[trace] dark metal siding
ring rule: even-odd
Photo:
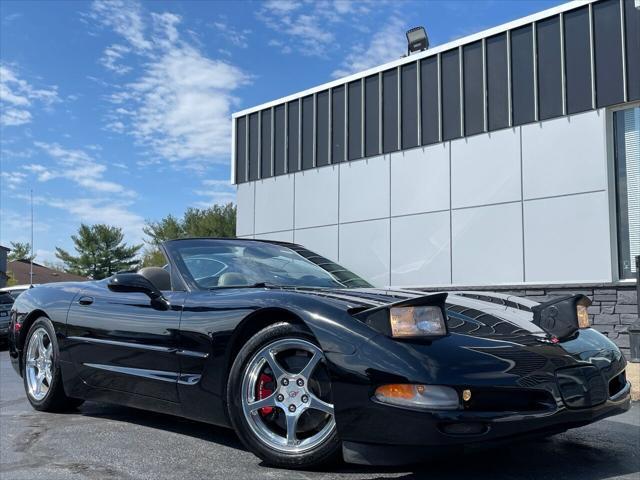
[[[274,165],[275,175],[281,175],[286,172],[285,167],[285,109],[284,105],[279,105],[274,108]]]
[[[313,131],[314,125],[314,99],[312,95],[302,98],[302,169],[305,170],[313,168],[314,144]]]
[[[538,106],[539,110],[539,119],[544,120],[562,115],[563,108],[562,101],[562,68],[560,28],[560,19],[558,15],[538,22],[536,29],[537,53]]]
[[[299,171],[299,101],[296,100],[288,103],[287,134],[288,139],[287,144],[287,167],[289,173]]]
[[[362,157],[362,109],[361,86],[360,80],[348,84],[348,159],[351,160]]]
[[[418,130],[418,90],[417,67],[417,62],[402,66],[401,71],[401,102],[402,124],[401,130],[402,134],[402,148],[411,148],[419,145]]]
[[[257,180],[259,177],[259,153],[258,149],[259,143],[259,113],[256,112],[249,115],[249,180]]]
[[[379,98],[380,94],[379,77],[378,74],[365,78],[365,156],[372,156],[380,153],[380,105]]]
[[[345,86],[341,86],[333,89],[332,94],[332,110],[331,114],[332,118],[332,126],[331,130],[332,144],[332,163],[338,163],[344,161],[345,155]]]
[[[271,168],[271,109],[261,111],[261,141],[260,146],[261,154],[261,158],[260,162],[261,166],[261,178],[272,177]]]
[[[533,55],[533,39],[532,26],[530,25],[513,30],[511,34],[511,71],[513,126],[535,121],[535,114],[534,79]]]
[[[458,49],[444,52],[441,57],[441,68],[442,112],[443,140],[449,140],[461,136],[460,111],[460,79],[459,72],[460,68],[459,61]]]
[[[628,100],[640,100],[640,10],[635,8],[633,0],[625,0],[624,5],[626,48],[626,64]]]
[[[398,150],[398,74],[396,68],[383,72],[382,76],[383,78],[383,152],[386,153]]]
[[[565,40],[565,57],[567,108],[567,113],[574,113],[584,111],[592,108],[590,43],[589,10],[587,6],[568,12],[564,16]]]
[[[463,48],[464,103],[464,113],[465,135],[470,135],[479,133],[484,130],[484,98],[483,61],[482,42],[478,41],[468,45]]]
[[[491,131],[507,127],[509,125],[508,82],[508,77],[507,38],[506,34],[500,34],[486,39],[487,86],[488,120],[488,127]]]
[[[439,111],[438,76],[438,67],[437,56],[433,56],[421,60],[420,72],[421,78],[421,130],[422,136],[421,143],[425,145],[439,142]]]
[[[620,0],[606,0],[593,5],[593,24],[595,65],[596,103],[598,107],[611,105],[622,102],[624,98],[624,84],[622,68],[622,48],[620,6]]]
[[[328,91],[324,91],[317,94],[316,121],[316,166],[323,166],[329,164],[329,95]]]
[[[247,162],[246,151],[246,116],[238,118],[236,122],[236,154],[235,158],[236,166],[236,183],[246,182],[247,167],[246,162]]]

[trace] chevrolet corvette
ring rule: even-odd
[[[162,245],[167,265],[120,273],[101,281],[40,285],[17,297],[10,315],[9,338],[11,362],[24,383],[27,399],[37,411],[60,411],[76,407],[86,400],[112,403],[176,415],[234,429],[246,447],[269,464],[289,468],[310,468],[339,459],[358,464],[399,464],[423,461],[440,452],[490,446],[524,437],[547,436],[629,410],[631,388],[625,377],[626,360],[614,343],[589,326],[588,297],[573,294],[541,303],[497,293],[463,291],[430,293],[396,288],[377,288],[339,265],[296,244],[244,239],[201,239],[170,240]]]

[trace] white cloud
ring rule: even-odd
[[[406,52],[406,42],[404,34],[405,30],[405,24],[399,17],[392,17],[388,23],[378,32],[374,33],[366,46],[361,44],[353,46],[339,68],[332,72],[332,77],[342,77],[374,67],[399,58]]]
[[[125,233],[127,242],[140,243],[143,238],[142,226],[144,225],[144,219],[139,215],[130,211],[131,202],[127,201],[118,201],[111,198],[88,198],[58,199],[48,198],[39,198],[38,201],[51,207],[68,212],[79,223],[93,224],[102,223],[119,227]]]
[[[229,154],[230,115],[234,99],[230,92],[246,81],[246,77],[239,69],[225,62],[210,60],[188,45],[170,51],[159,61],[153,64],[137,82],[129,85],[130,100],[135,106],[136,113],[131,119],[134,134],[142,143],[152,147],[155,152],[168,160],[201,159],[213,160],[217,157],[225,157]]]
[[[28,241],[30,236],[31,226],[31,220],[28,214],[28,204],[25,204],[24,213],[20,213],[13,210],[4,209],[0,210],[0,231],[2,234],[2,238],[0,238],[0,244],[6,245],[11,241]],[[51,226],[47,223],[42,221],[36,216],[34,220],[33,228],[35,233],[41,233],[49,231]],[[29,196],[18,195],[17,198],[29,201]]]
[[[56,143],[35,142],[35,146],[45,152],[56,161],[56,167],[52,168],[39,164],[25,164],[24,169],[35,174],[39,182],[45,182],[57,178],[63,178],[71,181],[82,187],[94,192],[117,193],[132,195],[132,192],[127,192],[122,185],[103,179],[107,167],[99,163],[89,154],[82,150],[67,149]]]
[[[256,16],[276,33],[281,38],[269,44],[276,47],[283,53],[289,53],[293,50],[308,56],[326,57],[332,52],[340,48],[337,41],[338,34],[343,35],[344,29],[336,32],[334,26],[347,23],[349,27],[357,27],[362,16],[370,12],[371,1],[365,0],[320,0],[312,2],[306,2],[290,0],[272,0],[264,3]],[[376,0],[378,6],[383,0]]]
[[[125,55],[130,52],[129,48],[125,46],[117,44],[113,44],[105,49],[103,55],[100,60],[100,63],[106,68],[117,74],[122,75],[131,71],[131,67],[120,63]]]
[[[11,190],[15,190],[19,188],[23,183],[27,176],[25,173],[13,171],[11,172],[2,171],[4,172],[0,172],[0,179],[7,188]]]
[[[216,21],[210,25],[217,30],[223,38],[233,45],[240,48],[248,48],[249,45],[248,40],[248,36],[252,31],[248,29],[238,30],[224,21]]]
[[[133,48],[143,51],[150,49],[152,45],[145,37],[145,27],[140,6],[136,3],[119,0],[98,0],[93,2],[90,12],[88,16],[102,25],[110,28],[123,37],[130,43]]]
[[[236,203],[236,189],[226,180],[208,179],[202,181],[202,185],[200,189],[195,190],[196,195],[203,197],[203,200],[196,203],[195,206],[202,208],[208,208],[215,204],[219,204]]]
[[[288,14],[299,9],[303,3],[296,0],[269,0],[264,3],[264,8],[269,11],[279,15]]]
[[[135,80],[120,87],[109,96],[114,108],[107,117],[107,128],[118,133],[128,133],[157,156],[170,161],[189,160],[188,167],[199,168],[209,162],[228,162],[231,127],[230,114],[237,100],[232,93],[251,79],[239,68],[225,61],[208,58],[197,47],[181,38],[179,29],[180,17],[172,13],[153,13],[146,15],[137,4],[130,3],[97,1],[92,9],[93,18],[101,24],[109,26],[127,42],[128,47],[143,60],[143,71]],[[124,25],[136,25],[134,35],[124,29]]]
[[[0,125],[5,126],[17,126],[30,123],[32,119],[31,109],[37,104],[48,107],[54,103],[59,101],[57,87],[36,88],[26,81],[20,78],[13,68],[5,64],[0,64]]]

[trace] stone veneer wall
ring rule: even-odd
[[[420,289],[425,291],[460,290],[493,291],[525,297],[537,302],[543,302],[554,297],[571,294],[582,294],[590,298],[593,302],[589,309],[590,317],[594,328],[606,335],[617,344],[623,353],[629,358],[630,349],[628,327],[638,319],[638,303],[637,292],[635,283],[620,284],[590,284],[568,285],[534,285],[523,287],[513,286],[485,287],[456,287],[428,288]]]

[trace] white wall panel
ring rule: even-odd
[[[390,154],[391,162],[391,212],[393,216],[435,211],[449,209],[449,147],[447,142],[443,144],[409,150]]]
[[[525,232],[525,258],[526,280],[532,282],[588,282],[611,281],[611,259],[609,215],[607,195],[604,191],[588,194],[529,201],[524,204]]]
[[[292,230],[288,231],[280,232],[261,234],[255,235],[255,239],[264,240],[280,241],[287,242],[293,242],[293,231]]]
[[[236,198],[237,204],[237,210],[236,233],[237,236],[243,236],[252,235],[254,232],[254,203],[255,183],[243,183],[237,186],[237,194]]]
[[[453,258],[453,283],[458,284],[471,284],[514,283],[523,281],[522,223],[521,202],[457,210],[452,211]]]
[[[340,163],[340,222],[347,222],[389,217],[389,156],[385,155],[363,160]]]
[[[294,242],[301,245],[318,254],[337,262],[338,258],[338,225],[328,226],[296,230],[294,236]]]
[[[294,179],[293,175],[286,175],[257,181],[255,195],[256,195],[255,204],[256,217],[255,218],[255,233],[266,233],[275,231],[288,230],[293,229],[293,203],[294,197],[293,193],[294,183]]]
[[[604,112],[594,111],[528,125],[522,127],[523,181],[524,199],[560,195],[605,189],[607,185]]]
[[[301,228],[334,224],[338,224],[338,181],[339,167],[336,165],[299,172],[295,174],[295,228]]]
[[[389,220],[385,219],[340,225],[339,263],[350,270],[377,286],[389,285],[390,252],[389,235]]]
[[[450,218],[449,211],[392,218],[391,223],[391,285],[426,285],[447,284],[451,282],[450,269]]]
[[[494,203],[521,200],[520,151],[519,131],[515,129],[506,129],[494,132],[457,140],[451,142],[452,198],[452,204],[454,208],[484,205]]]

